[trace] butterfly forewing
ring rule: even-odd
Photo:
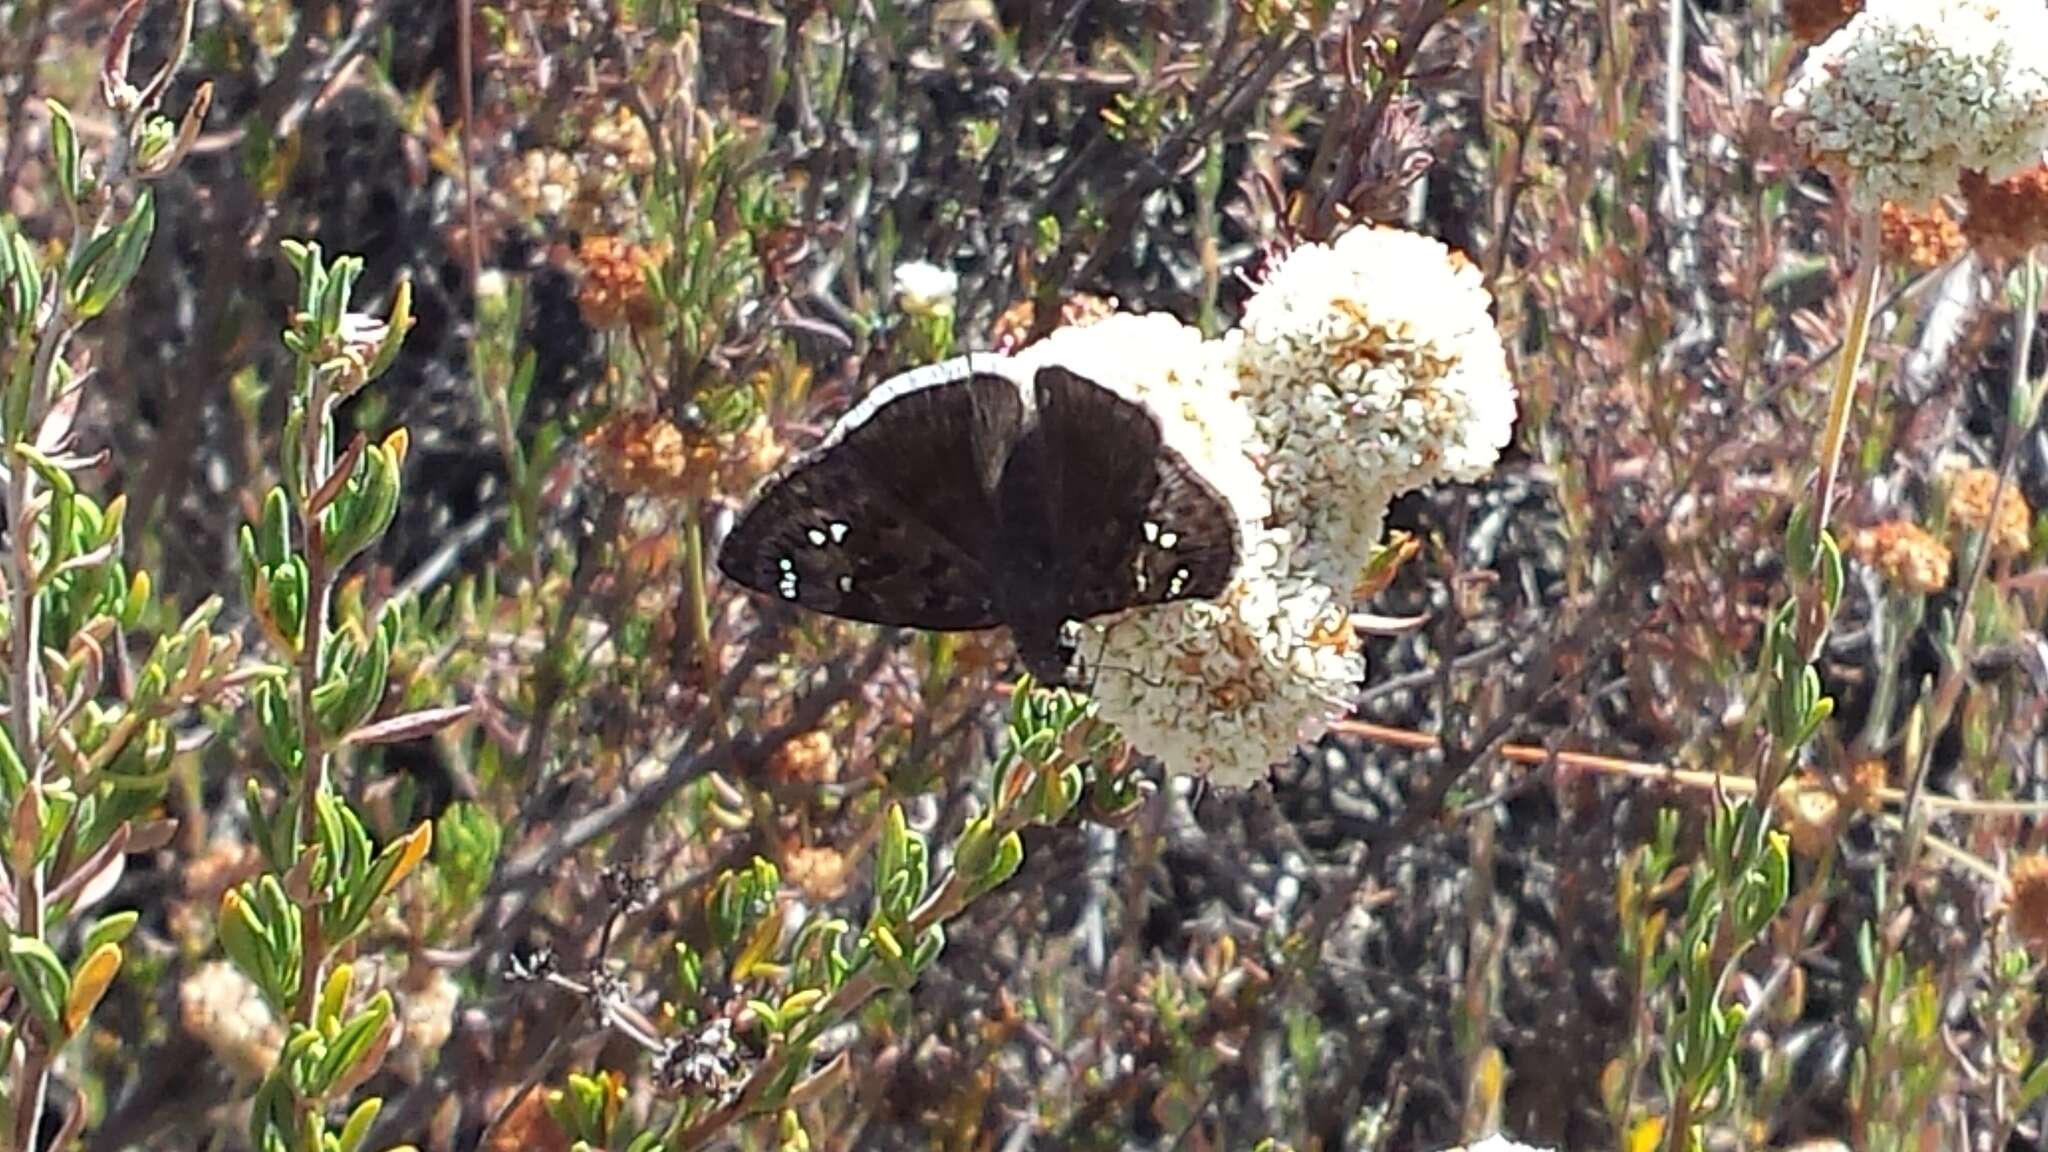
[[[743,585],[797,606],[849,619],[933,630],[972,630],[1000,624],[989,565],[997,528],[992,502],[992,479],[1023,421],[1023,405],[1013,382],[999,375],[971,373],[958,361],[905,382],[893,382],[848,415],[820,447],[767,486],[723,544],[720,569]]]
[[[1229,584],[1238,563],[1235,516],[1226,500],[1163,440],[1157,419],[1142,405],[1056,365],[1039,369],[1035,386],[1048,508],[1052,520],[1068,618],[1083,619],[1132,607],[1219,595]]]

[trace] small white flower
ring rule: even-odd
[[[1510,439],[1516,413],[1516,394],[1479,270],[1434,239],[1396,229],[1369,227],[1350,231],[1333,244],[1308,244],[1291,252],[1253,297],[1233,343],[1239,389],[1255,419],[1276,520],[1299,528],[1299,564],[1331,584],[1349,588],[1378,538],[1385,509],[1392,497],[1438,480],[1474,480],[1490,469]]]
[[[2038,0],[1872,0],[1857,15],[1809,53],[1785,95],[1781,111],[1796,140],[1821,159],[1844,166],[1857,176],[1851,197],[1858,209],[1873,210],[1886,199],[1919,206],[1955,189],[1963,169],[1982,171],[1995,181],[2039,162],[2048,140],[2048,8]]]
[[[899,265],[895,271],[895,289],[899,305],[907,314],[924,316],[953,311],[960,285],[957,273],[927,262],[918,261]]]

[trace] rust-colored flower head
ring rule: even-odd
[[[1948,507],[1952,526],[1984,534],[1989,543],[1992,559],[2005,560],[2023,556],[2029,549],[2031,541],[2032,512],[2014,483],[2007,483],[1993,508],[1994,494],[1999,488],[1999,473],[1989,468],[1962,468],[1951,474]]]
[[[1888,763],[1881,757],[1872,757],[1858,761],[1848,769],[1844,783],[1843,799],[1854,810],[1867,813],[1876,812],[1882,804],[1881,794],[1888,781]]]
[[[1952,563],[1952,552],[1929,532],[1910,521],[1893,520],[1857,532],[1852,541],[1852,554],[1876,571],[1891,588],[1914,595],[1927,595],[1948,585]]]
[[[1944,204],[1938,201],[1924,209],[1916,209],[1887,200],[1882,206],[1880,217],[1882,246],[1886,254],[1917,271],[1923,271],[1945,265],[1963,252],[1966,246],[1963,228]]]
[[[1034,301],[1025,297],[1003,311],[992,326],[991,337],[997,351],[1007,354],[1013,353],[1030,343],[1036,315]],[[1106,318],[1117,311],[1116,299],[1085,293],[1078,293],[1062,301],[1058,320],[1054,328],[1084,327]]]
[[[1787,30],[1794,39],[1805,44],[1819,43],[1846,24],[1862,6],[1860,0],[1784,0],[1783,9]]]
[[[645,325],[653,320],[654,302],[647,281],[647,271],[653,259],[646,248],[609,236],[598,235],[586,239],[577,254],[584,270],[577,301],[587,322],[599,329]]]
[[[2036,956],[2048,955],[2048,853],[2035,853],[2020,858],[2013,863],[2008,873],[2009,886],[2008,911],[2013,930]]]
[[[841,758],[831,734],[823,730],[814,730],[793,738],[780,745],[769,758],[768,769],[771,778],[783,784],[823,785],[836,782],[840,776]]]
[[[1816,859],[1831,849],[1837,836],[1842,809],[1841,801],[1822,781],[1803,773],[1788,778],[1780,785],[1774,797],[1774,804],[1789,838],[1793,852],[1802,858]]]
[[[2018,259],[2048,239],[2048,165],[2038,165],[2007,179],[1994,181],[1978,172],[1965,173],[1960,181],[1967,212],[1962,228],[1971,246],[1987,257],[1999,260]]]
[[[584,438],[594,463],[612,491],[629,494],[684,495],[707,487],[718,460],[717,450],[709,444],[694,441],[681,428],[658,416],[642,413],[621,413],[601,423]]]

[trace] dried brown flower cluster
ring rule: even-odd
[[[992,326],[991,338],[996,350],[1005,354],[1014,352],[1030,343],[1036,315],[1035,305],[1030,298],[1017,301],[1002,312]],[[1115,299],[1081,292],[1063,301],[1055,328],[1084,327],[1097,322],[1115,313],[1118,305]]]
[[[782,784],[822,785],[836,782],[840,777],[841,759],[835,742],[830,732],[820,729],[800,735],[782,743],[769,758],[768,769],[771,778]]]
[[[1786,779],[1777,789],[1773,806],[1779,813],[1795,854],[1806,859],[1818,859],[1834,846],[1843,812],[1841,800],[1824,782],[1808,774],[1800,774]]]
[[[620,104],[613,107],[609,113],[598,117],[590,126],[590,141],[604,156],[606,160],[633,175],[644,175],[654,169],[655,157],[651,137],[645,122],[628,106]]]
[[[1948,585],[1952,564],[1952,551],[1930,533],[1911,521],[1893,520],[1857,532],[1852,541],[1852,553],[1877,572],[1884,581],[1894,589],[1916,595],[1927,595]]]
[[[1960,184],[1968,211],[1962,226],[1973,248],[1994,259],[2017,259],[2048,239],[2048,166],[2038,166],[2010,178],[1994,182],[1978,172],[1965,173]]]
[[[1881,794],[1888,781],[1889,770],[1887,762],[1880,756],[1862,759],[1849,767],[1844,784],[1843,800],[1853,809],[1867,813],[1876,812],[1881,805]]]
[[[642,413],[618,414],[592,430],[585,440],[593,461],[612,490],[623,493],[681,496],[706,485],[699,479],[717,467],[717,447],[704,443],[693,443],[680,428],[662,417]]]
[[[2035,853],[2020,858],[2013,863],[2008,874],[2010,889],[2008,911],[2013,931],[2037,956],[2048,955],[2048,853]]]
[[[567,153],[553,149],[534,149],[523,154],[511,172],[506,187],[515,206],[527,217],[558,217],[568,213],[580,198],[582,180],[575,160]]]
[[[654,258],[647,248],[612,237],[599,235],[586,239],[577,254],[584,271],[577,298],[585,320],[598,330],[649,324],[655,318],[655,306],[646,276]]]
[[[844,893],[850,870],[846,857],[835,848],[824,845],[811,846],[794,846],[785,851],[782,862],[782,871],[784,878],[801,889],[808,899],[821,903],[835,899]]]
[[[736,433],[693,434],[657,414],[628,412],[614,415],[588,432],[583,443],[606,485],[618,493],[676,497],[705,497],[717,491],[742,493],[781,461],[785,448],[766,420],[758,418]]]
[[[1788,31],[1795,40],[1809,44],[1821,41],[1843,26],[1861,7],[1860,0],[1785,0],[1783,11]]]
[[[1916,270],[1925,270],[1941,266],[1961,255],[1967,245],[1963,227],[1945,205],[1938,202],[1926,209],[1916,209],[1887,201],[1881,208],[1880,218],[1882,243],[1886,254]]]
[[[1948,506],[1952,526],[1984,534],[1989,543],[1992,559],[2009,560],[2023,555],[2030,549],[2032,517],[2031,509],[2013,484],[2006,484],[1993,508],[1994,493],[1999,489],[1999,473],[1989,468],[1967,468],[1956,471],[1951,478]]]

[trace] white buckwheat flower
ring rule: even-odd
[[[959,278],[957,273],[927,262],[918,261],[900,265],[895,269],[894,286],[899,306],[909,315],[924,316],[953,311],[958,294]]]
[[[1955,189],[1963,170],[1981,171],[1996,181],[2039,162],[2048,140],[2048,7],[2039,0],[1871,0],[1860,13],[1809,53],[1785,95],[1781,113],[1796,139],[1822,161],[1855,173],[1852,201],[1861,210],[1873,210],[1886,199],[1919,206]]]
[[[1347,605],[1329,586],[1286,567],[1292,547],[1284,532],[1262,532],[1230,588],[1214,602],[1188,601],[1133,611],[1092,627],[1095,642],[1082,645],[1098,664],[1093,693],[1099,713],[1137,747],[1177,771],[1202,773],[1223,786],[1242,787],[1263,779],[1274,764],[1284,761],[1302,741],[1315,739],[1333,718],[1347,710],[1366,669]]]
[[[1167,440],[1226,498],[1239,521],[1241,566],[1228,589],[1212,601],[1185,601],[1130,611],[1084,626],[1083,659],[1092,664],[1096,709],[1135,746],[1175,771],[1205,774],[1226,787],[1252,784],[1347,710],[1366,669],[1351,615],[1351,591],[1379,536],[1391,497],[1441,478],[1475,479],[1492,465],[1512,431],[1516,398],[1479,274],[1436,241],[1393,230],[1360,229],[1333,244],[1299,248],[1273,275],[1249,306],[1241,332],[1213,342],[1169,316],[1116,314],[1084,327],[1063,328],[1014,356],[1026,370],[1054,362],[1148,405]]]
[[[1234,583],[1216,601],[1176,603],[1136,610],[1090,625],[1082,653],[1094,666],[1094,696],[1100,716],[1117,726],[1132,745],[1176,771],[1205,774],[1226,787],[1252,784],[1346,707],[1364,673],[1363,657],[1349,626],[1348,606],[1332,589],[1288,567],[1293,550],[1289,526],[1267,527],[1271,504],[1256,458],[1264,455],[1250,411],[1235,391],[1234,354],[1227,343],[1210,341],[1169,315],[1119,313],[1084,327],[1062,328],[1016,355],[1027,368],[1054,362],[1145,403],[1160,421],[1164,436],[1226,499],[1239,519],[1241,564]]]
[[[1351,230],[1332,244],[1306,244],[1289,254],[1252,298],[1233,342],[1239,390],[1254,416],[1276,522],[1295,525],[1300,545],[1296,563],[1337,587],[1350,587],[1379,536],[1385,509],[1391,497],[1442,479],[1473,480],[1490,469],[1509,440],[1516,415],[1516,394],[1479,270],[1436,240],[1397,229],[1367,227]]]

